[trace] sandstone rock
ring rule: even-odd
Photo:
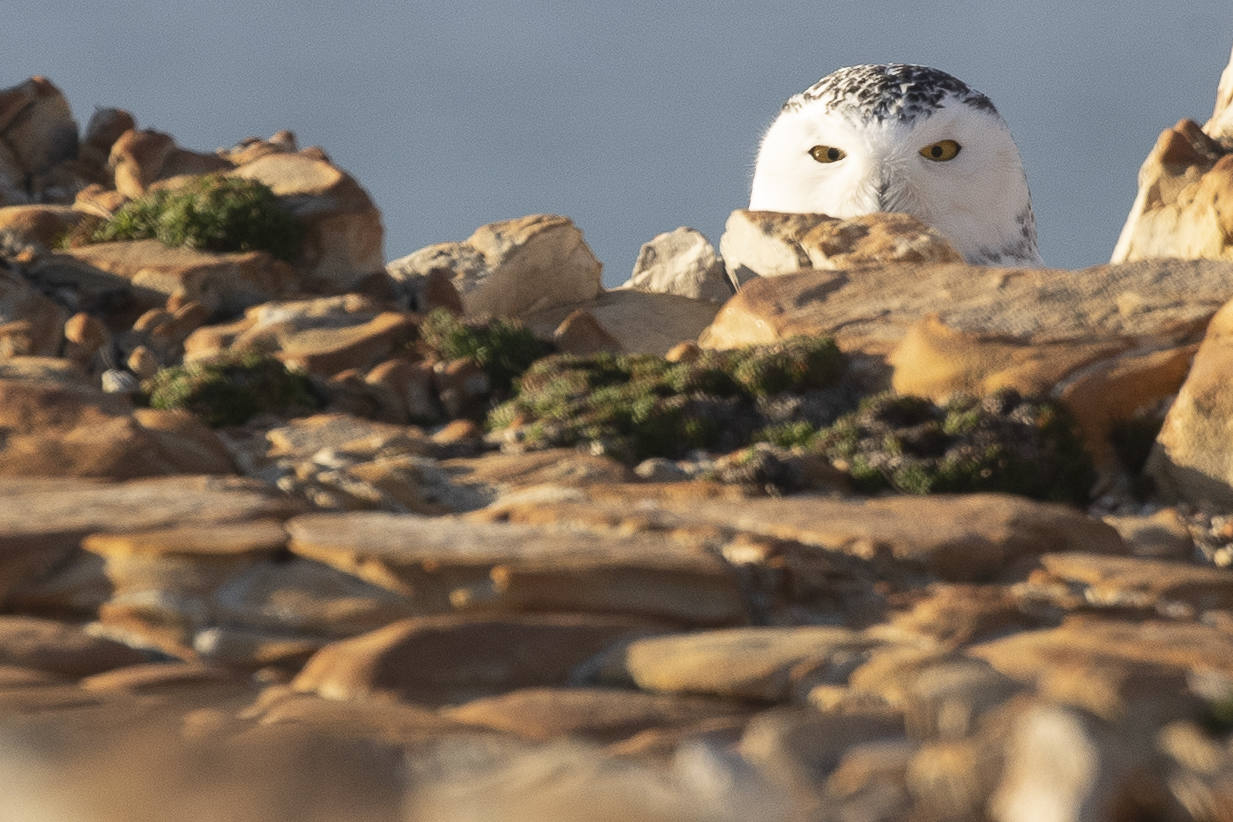
[[[170,248],[153,239],[130,242],[102,243],[70,249],[42,260],[33,273],[35,277],[59,277],[73,280],[110,279],[110,288],[120,286],[131,290],[135,300],[147,307],[160,307],[173,295],[198,302],[211,311],[235,313],[255,304],[292,296],[298,292],[295,270],[264,252],[214,253],[184,248]]]
[[[63,340],[62,332],[65,319],[63,311],[54,303],[28,284],[21,276],[10,270],[0,267],[0,359],[18,356],[57,356]]]
[[[481,698],[444,711],[446,717],[459,722],[516,734],[524,738],[547,741],[568,735],[583,737],[599,742],[614,742],[648,729],[693,725],[705,719],[718,716],[743,715],[747,710],[738,704],[699,697],[651,694],[625,690],[601,688],[529,688],[491,697]]]
[[[1233,500],[1233,394],[1228,376],[1233,360],[1233,302],[1225,305],[1213,318],[1187,377],[1167,414],[1148,464],[1148,471],[1161,491],[1172,498],[1226,508]]]
[[[898,629],[929,638],[949,647],[956,647],[1018,631],[1051,626],[1053,621],[1047,613],[1042,613],[1021,597],[1001,586],[991,585],[964,585],[937,583],[930,586],[909,609],[895,616],[891,623]]]
[[[1164,610],[1184,605],[1195,611],[1215,609],[1233,609],[1233,576],[1226,569],[1198,566],[1188,562],[1094,555],[1082,553],[1044,554],[1039,561],[1047,577],[1085,587],[1084,596],[1091,602]]]
[[[531,216],[481,226],[463,243],[445,243],[429,246],[388,264],[387,271],[398,283],[411,282],[401,288],[415,290],[415,278],[429,276],[434,270],[443,269],[453,273],[453,281],[468,315],[519,316],[533,312],[592,299],[601,293],[601,265],[584,242],[581,232],[567,218],[547,215]]]
[[[0,134],[6,147],[26,174],[36,174],[45,171],[61,160],[75,156],[77,149],[77,127],[66,100],[60,90],[44,77],[36,76],[17,86],[0,91]]]
[[[617,353],[621,351],[620,343],[590,312],[579,309],[569,314],[553,332],[553,341],[560,352],[583,356],[604,352]]]
[[[230,163],[214,155],[198,153],[178,147],[170,135],[158,131],[129,129],[113,141],[107,162],[113,172],[115,189],[130,199],[141,197],[157,182],[223,171],[231,168]]]
[[[650,624],[628,618],[562,615],[543,615],[487,619],[448,616],[405,620],[371,633],[333,643],[311,658],[291,685],[298,691],[311,691],[330,699],[359,699],[375,696],[390,696],[413,702],[456,702],[522,687],[563,685],[577,665],[614,643],[653,630]]]
[[[1195,549],[1194,541],[1185,522],[1175,508],[1165,508],[1149,516],[1124,515],[1103,517],[1104,521],[1116,529],[1132,555],[1148,558],[1185,560],[1193,557]]]
[[[91,635],[79,627],[51,620],[15,615],[0,616],[0,665],[18,665],[31,670],[48,672],[62,677],[79,678],[143,662],[147,659],[142,653],[115,642]]]
[[[550,336],[571,313],[581,310],[591,314],[602,328],[614,338],[622,351],[662,355],[681,342],[695,340],[715,317],[718,305],[713,302],[666,294],[658,294],[622,289],[602,293],[593,300],[536,311],[524,316],[525,324],[540,336]]]
[[[701,233],[691,228],[681,227],[673,231],[660,234],[642,246],[630,278],[620,287],[641,291],[670,294],[722,303],[732,295],[733,290],[728,280],[723,261]]]
[[[363,379],[374,390],[383,418],[396,421],[409,421],[417,423],[433,422],[441,418],[441,410],[437,401],[431,364],[402,357],[386,360],[368,370]]]
[[[270,187],[288,209],[304,223],[306,231],[297,265],[304,270],[310,286],[332,293],[349,290],[367,276],[382,269],[384,263],[383,232],[380,213],[365,190],[350,176],[327,161],[305,154],[271,153],[244,164],[230,174],[259,181]]]
[[[134,411],[126,398],[83,385],[0,378],[0,424],[6,428],[6,436],[0,446],[0,476],[99,477],[122,479],[160,475],[202,473],[232,473],[233,466],[215,435],[198,420],[188,414],[141,409]]]
[[[0,208],[0,235],[6,235],[10,240],[25,245],[32,245],[46,249],[55,247],[57,241],[81,222],[84,217],[83,213],[68,206],[58,205],[14,205]]]
[[[95,356],[110,340],[110,335],[106,327],[98,318],[83,312],[78,312],[65,321],[63,331],[65,342],[65,356],[80,366],[87,367]]]
[[[1114,426],[1156,406],[1178,389],[1200,332],[1233,287],[1233,265],[1211,261],[1155,260],[1076,271],[997,269],[949,265],[869,268],[858,272],[814,272],[752,281],[722,309],[699,340],[705,347],[722,348],[770,342],[797,334],[834,336],[840,347],[857,358],[855,369],[874,384],[891,384],[898,392],[922,394],[938,400],[954,394],[1014,388],[1025,394],[1051,393],[1071,408],[1095,456],[1109,460],[1108,433]]]
[[[300,516],[287,523],[294,553],[326,563],[376,584],[413,596],[422,608],[442,610],[453,608],[517,611],[545,610],[635,614],[703,624],[720,624],[743,620],[744,608],[736,583],[725,563],[695,549],[656,538],[590,535],[583,537],[563,531],[405,515],[357,514]]]
[[[768,277],[794,273],[804,269],[846,269],[886,263],[933,263],[962,262],[963,258],[941,235],[914,218],[904,214],[872,214],[844,220],[823,215],[737,210],[730,214],[720,246],[730,281],[739,289],[753,277]]]
[[[135,119],[130,112],[114,108],[96,108],[87,124],[80,149],[80,153],[83,159],[101,167],[107,163],[113,145],[124,133],[137,128]]]
[[[0,479],[0,598],[56,568],[76,550],[84,536],[96,532],[140,531],[199,523],[224,523],[272,517],[284,518],[296,510],[296,505],[262,483],[236,478],[181,476],[116,483],[74,479]]]
[[[599,665],[596,677],[602,682],[631,685],[653,692],[705,694],[766,702],[802,701],[810,688],[820,683],[841,683],[880,641],[844,627],[808,627],[782,628],[739,628],[637,639],[609,654]]]

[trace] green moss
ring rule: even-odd
[[[206,362],[195,362],[162,369],[145,384],[150,406],[157,409],[185,409],[195,414],[208,424],[215,427],[242,424],[260,412],[293,413],[315,410],[321,405],[306,376],[288,371],[281,362],[271,357],[255,354],[246,354],[241,356]]]
[[[965,397],[939,407],[922,398],[880,395],[866,399],[857,410],[818,434],[817,447],[831,459],[845,463],[856,487],[863,491],[891,490],[915,494],[980,491],[1014,493],[1039,499],[1085,503],[1096,475],[1065,409],[1047,400],[1024,399],[1012,391],[1003,391],[982,399]]]
[[[517,321],[498,318],[487,322],[467,322],[443,309],[437,309],[427,314],[420,327],[420,337],[423,344],[440,358],[447,360],[467,359],[473,361],[486,372],[494,389],[503,392],[508,390],[514,378],[520,375],[535,361],[553,352],[552,345],[537,338]]]
[[[792,421],[767,426],[756,431],[751,439],[756,442],[766,442],[782,448],[804,447],[809,445],[817,435],[818,431],[813,425],[806,421]]]
[[[258,181],[214,174],[201,176],[176,189],[159,189],[130,202],[93,232],[94,242],[147,239],[156,239],[169,246],[222,252],[263,250],[290,262],[298,255],[303,232],[300,222],[285,209],[270,189]]]
[[[808,421],[792,421],[786,426],[762,412],[758,403],[773,392],[803,392],[832,386],[843,374],[845,361],[830,339],[796,338],[777,345],[727,351],[708,351],[694,361],[673,363],[657,356],[600,354],[589,356],[554,355],[534,362],[517,381],[515,397],[489,414],[489,428],[498,428],[520,418],[527,424],[523,431],[526,445],[541,447],[592,443],[623,460],[634,461],[653,456],[676,457],[700,448],[732,450],[748,444],[757,437],[803,439],[814,429]]]

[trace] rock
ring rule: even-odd
[[[0,267],[0,358],[23,356],[57,356],[63,341],[64,312],[54,303],[28,284],[26,280],[11,270]]]
[[[443,711],[446,717],[458,722],[515,734],[524,738],[545,741],[566,736],[579,736],[603,743],[609,743],[628,738],[644,730],[694,726],[708,718],[727,716],[741,716],[747,712],[740,704],[699,697],[651,694],[625,690],[601,688],[529,688],[495,696],[477,699]]]
[[[91,635],[79,627],[51,620],[25,616],[7,615],[0,617],[0,665],[18,665],[27,669],[45,672],[68,678],[81,678],[144,662],[146,658],[144,654],[113,641]]]
[[[1141,744],[1131,749],[1106,725],[1071,709],[1040,704],[1023,712],[1014,725],[1007,746],[1005,772],[992,800],[993,817],[1000,822],[1070,822],[1152,817],[1161,812],[1163,789],[1158,770],[1150,765],[1150,754]]]
[[[620,344],[614,336],[608,332],[590,312],[580,309],[569,314],[553,332],[553,341],[559,351],[570,354],[585,356],[602,352],[618,353],[622,350]]]
[[[1229,302],[1213,317],[1187,376],[1166,416],[1148,463],[1147,471],[1156,482],[1158,489],[1170,498],[1224,508],[1233,502],[1233,392],[1228,379],[1229,368],[1233,365],[1233,302]]]
[[[130,290],[134,299],[146,308],[161,307],[172,296],[201,303],[210,312],[236,313],[254,305],[295,295],[298,291],[296,273],[289,265],[264,252],[214,253],[184,248],[169,248],[154,239],[129,242],[100,243],[67,250],[42,259],[30,274],[35,278],[86,284],[103,279],[111,289],[118,287]]]
[[[172,136],[158,131],[131,129],[122,133],[111,145],[107,163],[113,172],[115,189],[130,199],[135,199],[147,193],[155,183],[179,177],[187,177],[223,171],[232,168],[228,162],[217,156],[189,151],[177,146]]]
[[[87,124],[79,154],[83,159],[100,167],[106,166],[113,145],[125,132],[137,128],[135,119],[130,112],[114,108],[96,108]]]
[[[813,272],[751,281],[719,313],[699,341],[704,347],[724,348],[767,343],[794,335],[833,336],[841,348],[857,359],[853,368],[872,384],[890,385],[900,393],[920,394],[939,401],[956,393],[985,393],[1011,387],[1026,395],[1051,394],[1070,407],[1093,454],[1105,464],[1112,459],[1109,434],[1116,426],[1158,406],[1179,388],[1200,332],[1233,287],[1233,265],[1212,261],[1154,260],[1078,271],[998,269],[949,265],[868,267],[857,275],[846,272]]]
[[[533,312],[592,299],[601,293],[601,265],[584,242],[581,231],[567,218],[547,215],[531,216],[481,226],[463,243],[443,243],[427,247],[388,264],[387,270],[407,296],[417,289],[416,278],[426,277],[439,268],[453,272],[452,283],[460,295],[466,314],[519,317]]]
[[[1189,562],[1157,559],[1105,556],[1082,553],[1044,554],[1040,559],[1041,567],[1048,580],[1060,580],[1072,586],[1082,586],[1086,600],[1113,605],[1122,604],[1128,607],[1146,607],[1165,612],[1183,605],[1196,612],[1214,609],[1233,610],[1233,576],[1225,569],[1197,566]]]
[[[59,89],[44,77],[36,76],[17,86],[0,91],[0,134],[7,149],[27,176],[45,172],[58,162],[75,156],[77,149],[77,125],[73,119],[66,99]]]
[[[304,224],[306,232],[297,264],[306,274],[309,286],[327,293],[336,293],[349,290],[369,275],[382,269],[384,263],[383,230],[380,213],[365,190],[350,176],[326,160],[303,153],[271,153],[239,166],[231,175],[259,181],[267,185],[288,209]]]
[[[1104,521],[1116,529],[1132,555],[1147,558],[1186,560],[1194,555],[1195,543],[1184,521],[1176,509],[1165,508],[1149,516],[1123,515],[1103,517]]]
[[[842,683],[873,647],[881,644],[878,640],[847,628],[810,626],[785,628],[749,627],[637,639],[607,655],[599,664],[596,676],[600,682],[635,686],[652,692],[705,694],[764,702],[802,701],[811,687],[823,683]]]
[[[81,222],[85,216],[82,212],[65,205],[15,205],[0,208],[0,235],[6,235],[9,239],[23,245],[31,245],[45,249],[55,248],[57,242]]]
[[[743,620],[744,608],[736,582],[725,563],[684,544],[678,545],[660,538],[588,535],[584,540],[566,531],[405,515],[351,513],[338,515],[310,515],[293,519],[287,524],[295,553],[354,574],[373,583],[414,597],[421,608],[443,610],[453,608],[488,611],[570,611],[642,615],[698,624],[722,624]]]
[[[216,436],[196,418],[180,413],[133,409],[128,398],[79,384],[0,378],[0,424],[7,432],[0,446],[0,476],[97,477],[120,479],[173,474],[227,474],[235,470]]]
[[[929,638],[948,647],[956,647],[1018,631],[1051,626],[1054,622],[1047,613],[1032,607],[1032,603],[1001,586],[936,583],[931,585],[909,609],[894,617],[892,623],[896,628]]]
[[[284,518],[294,512],[298,506],[264,484],[240,478],[178,476],[116,483],[77,479],[0,479],[0,599],[39,577],[53,576],[63,561],[71,557],[86,535],[97,532],[143,531],[202,523],[225,523],[266,518]]]
[[[541,336],[550,336],[570,314],[580,310],[589,313],[625,352],[663,355],[679,343],[695,340],[714,318],[719,307],[715,302],[665,294],[655,294],[632,290],[622,289],[602,293],[593,300],[545,309],[525,315],[523,319],[527,326]]]
[[[656,293],[670,294],[722,303],[732,295],[733,290],[728,280],[723,261],[701,233],[691,228],[681,227],[673,231],[660,234],[641,247],[630,278],[620,288]]]
[[[795,214],[759,211],[737,210],[729,216],[720,245],[729,278],[738,290],[753,277],[768,277],[794,273],[804,269],[848,269],[888,263],[958,263],[964,259],[941,234],[906,214],[871,214],[845,220],[818,214]]]
[[[82,367],[88,367],[95,356],[110,340],[110,335],[106,327],[98,318],[83,312],[78,312],[65,321],[63,331],[65,342],[65,356]]]
[[[401,422],[427,423],[440,420],[442,412],[435,392],[433,367],[424,361],[413,361],[404,357],[386,360],[368,370],[364,377],[365,384],[372,387],[383,418]]]
[[[616,642],[653,630],[651,624],[626,618],[564,615],[543,615],[485,619],[450,616],[405,620],[368,634],[333,643],[316,654],[292,682],[292,688],[339,700],[386,696],[412,702],[458,702],[518,688],[563,685],[578,665]]]

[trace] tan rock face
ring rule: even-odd
[[[726,301],[733,293],[723,262],[713,247],[700,232],[685,226],[672,231],[660,234],[641,247],[630,279],[620,287],[648,292],[672,294],[717,302]]]
[[[1193,502],[1226,507],[1233,502],[1233,381],[1229,380],[1233,365],[1233,303],[1229,303],[1215,315],[1199,348],[1190,371],[1167,415],[1149,463],[1149,471],[1162,491],[1175,498]]]
[[[25,279],[0,266],[0,359],[18,356],[57,356],[63,340],[63,327],[66,316],[62,309],[29,285]]]
[[[798,214],[736,210],[728,219],[720,247],[731,282],[740,287],[752,278],[777,276],[809,269],[835,270],[896,262],[908,263],[963,262],[962,256],[937,232],[906,214],[872,214],[845,220],[818,214]]]
[[[47,171],[55,163],[75,156],[77,149],[77,127],[63,93],[45,78],[36,76],[17,86],[0,91],[0,135],[7,150],[27,174],[36,174]]]
[[[592,299],[601,292],[601,265],[584,241],[581,231],[567,218],[548,215],[534,215],[481,226],[463,243],[439,243],[387,264],[387,272],[397,281],[413,281],[440,268],[452,272],[452,280],[468,315],[521,316],[528,313]]]
[[[108,164],[112,168],[115,189],[130,199],[142,196],[157,182],[183,176],[206,174],[231,169],[230,163],[214,155],[198,153],[180,148],[170,135],[158,131],[130,129],[114,140],[110,149]]]
[[[715,317],[719,303],[669,294],[648,293],[627,288],[604,292],[589,301],[550,308],[524,315],[523,319],[527,326],[541,336],[549,337],[572,312],[582,311],[588,312],[625,352],[663,355],[678,343],[695,340]]]
[[[32,205],[30,206],[11,206],[0,208],[0,233],[7,233],[10,237],[23,244],[31,244],[48,248],[54,247],[57,241],[83,219],[83,213],[67,206],[47,205]]]
[[[307,230],[297,265],[304,270],[309,286],[333,293],[348,290],[384,266],[383,231],[380,213],[365,190],[350,176],[326,160],[303,153],[270,153],[241,165],[231,175],[259,181],[270,187],[286,207],[302,221]]]

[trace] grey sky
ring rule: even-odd
[[[936,1],[926,3],[851,1],[625,3],[455,0],[451,2],[288,3],[252,0],[69,3],[58,0],[5,0],[0,87],[43,73],[66,92],[80,123],[98,106],[126,107],[147,127],[170,132],[186,147],[207,150],[288,127],[306,144],[321,145],[368,189],[385,214],[387,259],[441,240],[462,239],[481,223],[536,212],[562,213],[576,220],[603,263],[608,286],[625,280],[640,244],[659,232],[690,224],[717,242],[728,212],[745,204],[756,142],[783,100],[840,65],[891,61],[925,63],[950,71],[993,98],[1017,137],[1032,188],[1043,256],[1051,266],[1077,267],[1107,260],[1134,195],[1137,168],[1160,131],[1183,117],[1206,120],[1233,41],[1233,9],[1227,0],[1192,0],[1166,8],[1154,0]]]

